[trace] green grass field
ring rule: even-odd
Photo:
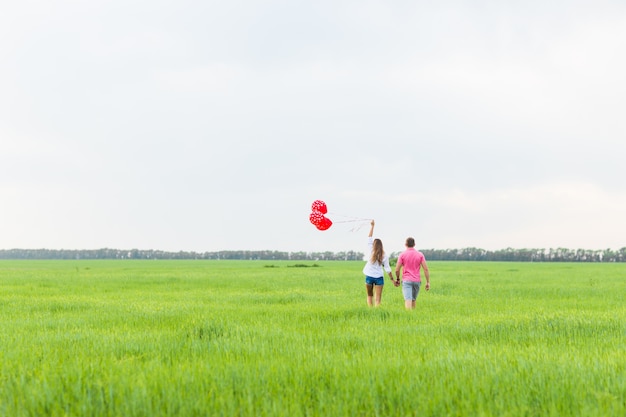
[[[626,412],[626,264],[564,264],[431,262],[432,291],[420,293],[415,311],[405,311],[400,289],[386,285],[381,308],[366,307],[361,262],[320,262],[316,263],[253,261],[0,261],[0,416],[526,416],[625,416]]]

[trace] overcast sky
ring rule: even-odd
[[[319,0],[315,1],[97,0],[82,1],[0,0],[0,248],[98,249],[103,248],[201,251],[238,250],[320,251],[365,250],[366,223],[344,221],[353,218],[376,219],[376,233],[389,252],[402,250],[406,236],[415,236],[418,248],[553,248],[618,249],[626,246],[626,5],[625,1],[509,1]],[[308,220],[313,200],[325,200],[334,224],[328,231],[318,231]]]

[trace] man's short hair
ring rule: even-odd
[[[406,246],[410,248],[413,248],[415,246],[415,242],[414,238],[410,237],[406,239]]]

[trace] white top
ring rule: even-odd
[[[391,268],[389,264],[389,258],[387,254],[383,254],[383,260],[382,264],[377,262],[372,264],[371,260],[371,256],[373,245],[374,237],[368,237],[368,259],[363,269],[363,273],[367,276],[374,278],[384,277],[383,267],[387,273],[391,273]]]

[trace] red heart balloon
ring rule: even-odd
[[[315,200],[312,204],[312,210],[313,212],[317,211],[323,214],[326,214],[327,212],[327,207],[325,202],[321,200]]]
[[[316,226],[317,230],[326,230],[331,227],[332,221],[324,216],[327,212],[327,208],[326,203],[321,200],[315,200],[312,204],[312,212],[309,217],[311,223]]]
[[[332,223],[333,222],[329,219],[323,216],[322,215],[323,218],[320,224],[316,225],[316,226],[318,229],[323,231],[326,230],[331,227]]]
[[[322,222],[325,218],[323,214],[321,212],[317,211],[313,211],[310,215],[310,222],[317,227],[318,225],[322,223]]]

